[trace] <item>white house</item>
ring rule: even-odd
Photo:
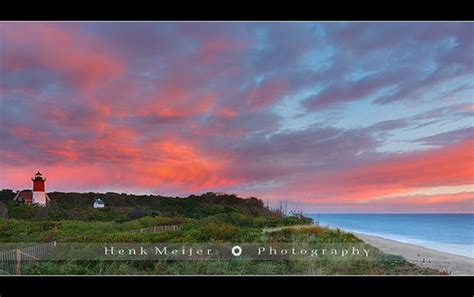
[[[94,203],[93,206],[95,208],[103,208],[105,207],[105,203],[99,198],[97,198]]]

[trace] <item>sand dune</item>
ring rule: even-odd
[[[474,259],[442,252],[414,245],[404,243],[375,236],[371,236],[363,234],[353,233],[358,237],[367,243],[382,250],[385,253],[393,254],[402,256],[408,261],[417,265],[424,267],[435,269],[449,273],[451,275],[474,275]]]

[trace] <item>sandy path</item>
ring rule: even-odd
[[[270,232],[279,231],[285,229],[291,228],[292,229],[310,228],[316,227],[316,225],[310,224],[305,224],[307,225],[303,225],[285,226],[279,227],[263,228],[263,232]]]

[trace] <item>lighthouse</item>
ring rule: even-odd
[[[38,171],[35,175],[35,176],[31,178],[33,182],[32,203],[44,206],[46,205],[48,200],[49,200],[45,192],[45,184],[46,178],[44,178],[42,174]]]
[[[32,204],[41,206],[45,206],[51,201],[49,197],[45,191],[45,184],[46,178],[44,178],[42,174],[38,171],[31,179],[33,182],[33,190],[26,190],[18,191],[16,195],[13,200],[19,203]]]

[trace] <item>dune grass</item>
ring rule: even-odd
[[[209,193],[184,199],[178,198],[134,196],[114,193],[104,194],[108,206],[104,209],[93,209],[89,204],[97,194],[60,193],[55,196],[55,203],[52,207],[41,208],[25,205],[18,205],[7,201],[10,220],[0,220],[0,243],[38,243],[55,241],[59,243],[202,243],[321,244],[364,244],[361,240],[352,234],[337,230],[311,225],[311,220],[300,214],[293,215],[271,210],[256,198],[244,199],[231,195]],[[371,257],[348,261],[336,257],[314,261],[310,260],[251,260],[244,258],[211,260],[207,261],[107,261],[103,260],[85,261],[40,261],[22,270],[22,274],[43,275],[256,275],[420,275],[441,274],[437,271],[418,267],[405,261],[402,257],[385,254],[371,246]],[[157,233],[136,233],[132,231],[143,228],[160,226],[177,225],[181,226],[180,230]],[[286,228],[289,226],[301,226],[301,228]]]
[[[297,229],[283,229],[271,232],[264,232],[263,228],[242,226],[225,223],[208,222],[204,223],[196,220],[169,218],[148,218],[122,223],[70,221],[46,222],[34,228],[26,228],[21,220],[0,223],[0,238],[6,239],[8,234],[17,234],[23,239],[36,242],[54,239],[60,242],[129,242],[148,243],[166,242],[170,243],[237,242],[331,244],[362,243],[360,239],[349,233],[317,226]],[[402,257],[384,254],[372,246],[370,258],[348,261],[335,258],[315,261],[293,260],[251,260],[241,259],[206,261],[60,261],[38,262],[21,273],[25,274],[55,275],[59,274],[72,275],[188,275],[425,275],[440,274],[438,271],[420,268],[405,261]],[[133,233],[127,232],[140,227],[161,224],[167,224],[171,222],[184,224],[180,231],[157,233]]]

